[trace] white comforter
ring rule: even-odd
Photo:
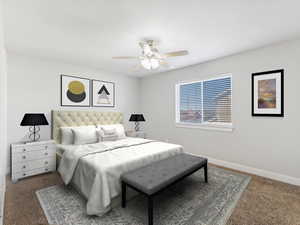
[[[182,146],[173,144],[137,138],[127,138],[112,142],[103,142],[89,145],[67,146],[59,146],[65,149],[58,170],[65,184],[69,184],[75,173],[79,173],[78,180],[80,192],[87,198],[87,214],[100,216],[109,211],[112,199],[119,195],[121,191],[120,178],[121,174],[128,171],[150,164],[152,162],[160,160],[180,153],[183,151]]]

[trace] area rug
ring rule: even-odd
[[[245,189],[250,180],[250,176],[245,175],[222,169],[210,166],[208,169],[209,179],[209,183],[204,182],[203,169],[197,172],[169,188],[154,198],[154,225],[225,225],[242,193]],[[36,193],[49,223],[55,225],[140,225],[147,224],[147,201],[144,196],[139,195],[129,200],[125,209],[120,206],[113,209],[108,213],[102,217],[92,216],[87,216],[85,208],[86,200],[73,189],[57,185],[39,190]]]

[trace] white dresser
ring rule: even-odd
[[[11,174],[13,182],[17,182],[20,178],[23,178],[43,173],[54,171],[56,170],[56,146],[54,140],[46,141],[35,142],[23,144],[11,144],[11,166],[12,172]]]

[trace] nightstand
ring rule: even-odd
[[[142,138],[146,138],[146,133],[143,131],[134,131],[130,130],[132,131],[126,131],[126,135],[129,137],[135,137]]]
[[[39,174],[54,171],[56,170],[56,143],[52,140],[46,141],[34,142],[23,144],[11,144],[11,177],[13,182],[17,182],[19,179]]]

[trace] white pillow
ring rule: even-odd
[[[72,129],[75,128],[95,128],[95,126],[93,125],[89,125],[85,126],[78,126],[62,127],[60,128],[61,134],[61,144],[71,145],[74,144],[74,135]]]
[[[102,129],[107,131],[110,130],[115,129],[116,131],[116,133],[118,137],[118,139],[126,138],[124,126],[121,124],[114,124],[110,125],[97,125],[97,128]]]
[[[61,144],[70,145],[74,143],[74,137],[71,129],[74,127],[62,127],[60,128],[61,136]]]
[[[98,142],[98,138],[95,126],[82,126],[80,127],[73,127],[72,130],[74,137],[74,145],[90,144]]]

